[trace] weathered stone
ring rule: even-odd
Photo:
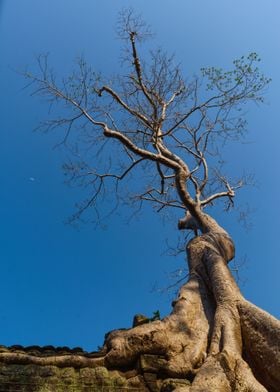
[[[160,392],[160,386],[157,380],[157,375],[153,373],[144,373],[143,376],[146,383],[148,387],[151,392]]]
[[[151,322],[150,321],[150,319],[146,316],[142,314],[136,314],[133,319],[133,327],[147,323]]]
[[[0,352],[9,352],[9,349],[7,347],[0,345]]]
[[[157,373],[162,369],[164,369],[166,365],[166,361],[163,356],[158,355],[154,355],[146,354],[140,356],[140,366],[143,372],[156,373]]]
[[[133,377],[128,380],[128,386],[129,386],[134,389],[138,389],[140,391],[146,391],[145,384],[143,377],[144,376],[139,375],[134,377]]]
[[[95,368],[95,376],[97,380],[103,380],[108,378],[109,377],[109,373],[107,369],[104,367],[99,367]]]
[[[123,373],[123,376],[127,379],[133,378],[134,377],[138,375],[139,373],[137,369],[133,369],[129,370]]]
[[[32,364],[21,365],[15,364],[0,364],[0,392],[10,392],[14,391],[21,392],[97,392],[101,391],[112,392],[127,392],[131,391],[140,392],[148,392],[143,377],[137,375],[137,372],[131,370],[129,373],[131,377],[127,379],[124,373],[116,370],[110,371],[103,367],[75,369],[70,367],[60,368],[56,366],[40,366]]]
[[[161,392],[170,392],[174,391],[179,392],[188,392],[190,388],[191,384],[190,381],[183,379],[167,379],[163,381],[161,389]]]

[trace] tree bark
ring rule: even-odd
[[[228,262],[234,257],[234,245],[228,234],[208,215],[201,213],[198,217],[203,228],[203,234],[192,239],[187,246],[189,273],[189,281],[181,287],[178,297],[172,304],[173,310],[170,315],[163,319],[139,325],[127,330],[115,330],[106,335],[103,349],[98,353],[55,352],[47,355],[42,348],[38,352],[32,348],[24,350],[5,350],[0,352],[0,362],[9,365],[13,364],[28,365],[82,368],[96,368],[105,367],[113,373],[117,371],[129,380],[136,380],[141,391],[162,392],[231,392],[278,392],[280,388],[280,321],[253,305],[244,299],[228,267]]]
[[[190,241],[187,248],[189,271],[189,280],[181,289],[177,300],[173,302],[173,312],[162,320],[140,325],[128,330],[117,330],[109,333],[105,340],[105,364],[109,369],[135,367],[138,359],[144,355],[161,355],[157,373],[160,378],[188,379],[191,386],[179,387],[172,390],[196,392],[201,391],[217,392],[223,391],[280,391],[280,322],[244,299],[227,265],[234,255],[234,245],[226,231],[220,227],[214,219],[202,213],[200,217],[204,228],[204,233]]]

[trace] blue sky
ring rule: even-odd
[[[111,329],[130,326],[135,313],[151,314],[159,309],[162,315],[169,314],[172,294],[152,291],[153,286],[164,287],[171,283],[167,274],[184,265],[184,255],[175,259],[164,255],[167,239],[175,244],[177,236],[176,222],[164,222],[146,207],[139,218],[128,225],[121,213],[112,217],[105,228],[94,229],[91,225],[81,226],[78,231],[63,223],[73,211],[74,203],[83,197],[83,190],[66,187],[62,173],[63,151],[53,148],[59,137],[55,134],[46,135],[32,132],[38,122],[46,117],[47,108],[41,100],[30,96],[28,90],[23,89],[25,82],[15,70],[34,67],[36,55],[49,52],[51,62],[58,75],[64,75],[72,69],[74,59],[81,54],[97,69],[110,74],[120,67],[120,43],[115,36],[115,24],[118,13],[123,7],[132,6],[152,25],[156,35],[154,43],[175,54],[186,73],[192,74],[205,65],[228,67],[234,59],[255,50],[262,59],[261,67],[265,74],[272,78],[264,106],[251,106],[247,116],[250,130],[246,143],[233,145],[226,154],[231,172],[246,170],[254,171],[258,186],[242,193],[239,201],[249,204],[253,212],[251,216],[252,229],[245,231],[233,215],[217,217],[231,233],[237,248],[237,258],[247,257],[247,263],[241,268],[242,292],[251,301],[279,318],[279,263],[280,243],[278,237],[279,205],[279,113],[280,61],[279,18],[280,6],[278,0],[226,0],[165,0],[140,1],[110,0],[47,0],[0,0],[0,50],[1,122],[0,135],[1,185],[0,271],[2,283],[0,287],[1,308],[0,312],[1,344],[43,345],[47,344],[77,346],[92,350],[102,344],[104,334]]]

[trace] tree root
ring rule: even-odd
[[[201,365],[205,358],[208,345],[209,325],[209,320],[212,316],[213,304],[206,294],[207,289],[203,284],[202,280],[197,277],[193,277],[189,281],[181,290],[171,315],[160,321],[156,321],[138,326],[129,330],[112,331],[105,340],[105,347],[108,353],[105,357],[105,363],[109,368],[117,366],[122,367],[128,366],[136,361],[141,354],[151,354],[164,356],[166,361],[160,372],[170,377],[180,377],[182,373],[186,374],[192,372]]]
[[[218,230],[216,225],[214,230],[192,240],[187,247],[189,270],[189,280],[180,290],[177,300],[173,302],[173,312],[164,319],[139,325],[127,330],[115,330],[106,335],[103,350],[99,353],[61,353],[57,355],[33,355],[27,352],[0,352],[0,361],[6,363],[45,365],[54,365],[60,367],[72,367],[76,368],[105,366],[109,370],[116,370],[130,378],[130,372],[136,373],[146,384],[145,390],[167,392],[171,391],[182,392],[265,392],[278,392],[280,388],[280,322],[270,315],[251,304],[243,298],[231,274],[227,264],[234,254],[234,248],[231,240],[222,229]]]
[[[189,243],[187,249],[190,274],[190,279],[181,289],[171,315],[160,321],[156,321],[123,331],[114,331],[108,335],[105,341],[105,365],[109,368],[120,368],[135,365],[137,360],[143,355],[150,354],[161,356],[157,371],[159,377],[164,378],[170,377],[191,380],[191,386],[177,389],[195,392],[244,391],[259,392],[280,390],[280,322],[246,301],[242,296],[226,264],[233,257],[234,249],[231,239],[224,232],[216,230],[196,238]]]

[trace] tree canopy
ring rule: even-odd
[[[88,187],[90,196],[79,205],[72,219],[77,219],[90,206],[96,213],[95,220],[99,219],[98,204],[107,195],[110,199],[114,194],[116,205],[121,201],[136,203],[141,206],[144,201],[151,202],[157,211],[165,211],[168,207],[191,211],[196,204],[200,209],[211,206],[220,199],[224,200],[225,210],[232,206],[236,190],[251,182],[250,176],[234,173],[234,178],[228,178],[223,171],[223,147],[228,141],[240,139],[246,131],[245,104],[263,102],[263,93],[270,80],[262,74],[258,67],[260,59],[255,52],[235,60],[230,71],[212,67],[203,68],[198,75],[184,75],[174,58],[160,49],[145,53],[140,45],[150,36],[150,28],[129,9],[121,13],[118,34],[125,44],[122,74],[108,78],[95,71],[83,58],[79,59],[76,71],[58,83],[45,55],[38,58],[40,72],[37,76],[28,73],[24,74],[36,85],[35,93],[45,96],[52,106],[57,103],[62,105],[60,116],[42,122],[41,127],[46,131],[59,127],[64,129],[63,143],[72,151],[72,158],[63,166],[69,181]],[[183,190],[179,180],[180,175],[187,187]]]

